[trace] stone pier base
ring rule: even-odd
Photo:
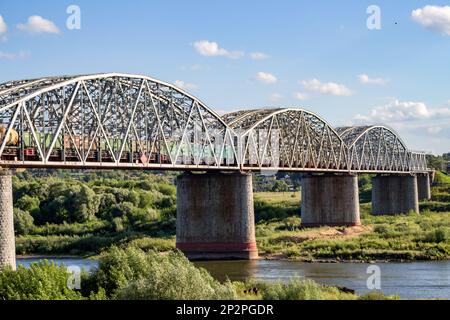
[[[176,233],[176,247],[182,251],[189,259],[197,260],[208,259],[254,259],[258,257],[258,253],[255,238],[252,180],[251,174],[220,173],[192,174],[186,173],[177,177],[177,210]]]
[[[301,226],[309,227],[320,226],[351,226],[360,225],[360,218],[358,188],[358,181],[356,175],[340,175],[327,174],[323,175],[306,175],[302,177],[301,184]]]
[[[411,211],[419,213],[418,197],[417,178],[415,175],[378,175],[372,179],[372,214],[377,215],[388,215],[405,214]]]
[[[13,213],[12,181],[12,175],[10,171],[6,170],[0,170],[0,269],[3,267],[9,266],[15,270],[16,268],[15,243]]]
[[[419,173],[421,174],[417,174],[417,178],[418,196],[418,200],[421,201],[426,200],[430,200],[431,198],[431,190],[430,175],[427,173]]]

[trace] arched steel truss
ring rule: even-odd
[[[227,114],[223,118],[234,131],[239,133],[241,142],[239,148],[240,160],[243,168],[251,168],[258,167],[262,169],[267,167],[271,169],[295,171],[339,171],[348,170],[347,163],[347,149],[344,142],[335,130],[324,120],[315,114],[302,109],[284,108],[280,109],[260,109],[243,111]]]
[[[234,149],[232,132],[219,116],[196,98],[174,86],[148,77],[126,74],[110,73],[92,75],[53,77],[4,83],[0,85],[0,126],[6,129],[3,137],[9,137],[14,131],[18,133],[19,141],[14,146],[3,138],[0,147],[0,166],[5,167],[81,167],[106,168],[110,167],[195,169],[200,166],[204,169],[237,168],[238,164]]]
[[[341,127],[335,128],[345,142],[348,148],[348,154],[349,166],[351,170],[366,171],[413,171],[426,169],[426,161],[424,153],[415,153],[410,151],[404,142],[397,133],[387,126],[376,125],[372,126],[361,126]]]
[[[221,117],[195,97],[172,85],[145,76],[115,73],[104,74],[52,77],[7,82],[0,85],[0,167],[8,167],[131,168],[175,170],[260,170],[264,169],[292,171],[350,172],[410,172],[427,170],[425,154],[410,152],[396,133],[384,126],[333,128],[324,120],[312,112],[294,108],[246,110],[227,114]]]

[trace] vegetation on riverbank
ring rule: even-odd
[[[175,251],[175,223],[176,199],[172,176],[137,173],[125,175],[112,172],[102,172],[86,175],[61,177],[61,172],[48,176],[25,175],[14,180],[16,244],[18,255],[79,255],[86,256],[97,255],[114,244],[120,247],[132,247],[161,252]],[[391,217],[370,215],[370,176],[361,176],[359,180],[362,226],[349,228],[328,227],[304,229],[299,228],[300,192],[257,192],[254,197],[257,242],[262,257],[277,259],[283,258],[310,261],[333,260],[337,261],[348,260],[368,261],[373,260],[427,260],[450,259],[450,190],[449,177],[437,172],[436,179],[437,185],[432,187],[432,200],[420,203],[421,213]],[[95,203],[86,206],[87,201]]]
[[[196,267],[180,253],[174,252],[167,254],[161,254],[154,251],[146,251],[132,247],[122,249],[114,246],[100,256],[98,269],[91,273],[82,273],[79,286],[72,276],[64,266],[57,266],[46,261],[32,264],[30,268],[20,266],[15,272],[10,269],[0,270],[0,300],[22,299],[31,300],[79,300],[83,299],[104,300],[112,299],[157,300],[185,299],[189,300],[206,299],[252,299],[262,299],[271,300],[275,299],[292,300],[319,300],[368,299],[371,295],[359,297],[336,287],[322,285],[310,280],[293,280],[286,284],[276,283],[272,284],[251,281],[247,282],[233,282],[228,281],[221,283],[215,280],[206,270]],[[387,297],[377,292],[376,299],[397,299],[397,296]]]
[[[310,229],[298,229],[299,218],[292,217],[281,221],[274,221],[258,224],[256,229],[258,246],[261,253],[268,258],[284,258],[307,261],[328,260],[338,261],[351,260],[363,261],[380,260],[437,260],[450,258],[450,213],[423,213],[419,215],[405,215],[392,217],[384,216],[363,218],[361,227],[326,227]]]
[[[256,226],[256,231],[258,246],[261,254],[267,258],[279,259],[283,258],[307,261],[360,261],[383,260],[395,261],[402,260],[437,260],[450,259],[450,183],[447,183],[450,178],[440,172],[436,172],[436,184],[432,188],[432,199],[420,203],[420,214],[414,213],[396,216],[370,216],[371,201],[370,196],[371,184],[369,176],[361,176],[359,181],[361,209],[361,218],[362,226],[354,227],[328,227],[301,229],[299,215],[292,215],[287,218],[281,219],[274,218],[259,222]],[[278,210],[281,204],[276,202],[272,205]],[[291,207],[286,213],[292,211]],[[281,201],[290,201],[285,199]]]

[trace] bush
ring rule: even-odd
[[[424,240],[426,242],[435,243],[439,243],[443,242],[450,241],[450,228],[440,227],[427,233]]]
[[[20,209],[14,208],[14,230],[16,235],[26,235],[32,231],[34,227],[34,223],[33,225],[34,220],[32,216],[27,212]]]
[[[32,263],[29,269],[20,265],[16,272],[9,268],[5,269],[0,272],[0,300],[73,300],[82,299],[81,294],[68,288],[67,283],[70,275],[64,266],[58,266],[53,263],[51,264],[45,260],[38,263]]]
[[[400,299],[399,296],[393,295],[395,296],[387,296],[382,293],[383,292],[377,291],[373,291],[357,298],[360,300],[398,300]]]
[[[32,210],[39,209],[40,200],[36,197],[32,197],[26,194],[20,198],[15,202],[15,206],[20,209],[26,211],[31,212]]]
[[[292,280],[286,284],[278,283],[271,285],[264,289],[262,296],[263,300],[322,300],[330,298],[330,295],[339,295],[339,289],[332,287],[326,287],[319,284],[311,280]]]
[[[215,280],[203,269],[198,269],[184,257],[181,253],[173,252],[166,255],[161,255],[153,251],[147,253],[135,247],[124,249],[113,247],[100,258],[98,269],[88,278],[84,279],[82,287],[85,295],[97,294],[102,288],[108,297],[122,299],[234,299],[236,294],[230,283],[221,284]]]

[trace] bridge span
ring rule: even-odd
[[[118,73],[49,77],[0,83],[0,260],[0,265],[14,265],[14,237],[12,213],[11,172],[18,168],[57,168],[175,170],[186,172],[177,179],[177,247],[193,258],[253,258],[258,255],[255,240],[251,172],[303,172],[301,210],[302,226],[333,225],[356,225],[360,224],[357,175],[363,173],[374,174],[373,203],[373,214],[399,214],[418,210],[418,200],[430,197],[430,177],[424,152],[412,152],[394,130],[382,125],[333,128],[328,122],[316,114],[301,108],[289,108],[242,110],[221,116],[197,98],[171,84],[145,76]]]

